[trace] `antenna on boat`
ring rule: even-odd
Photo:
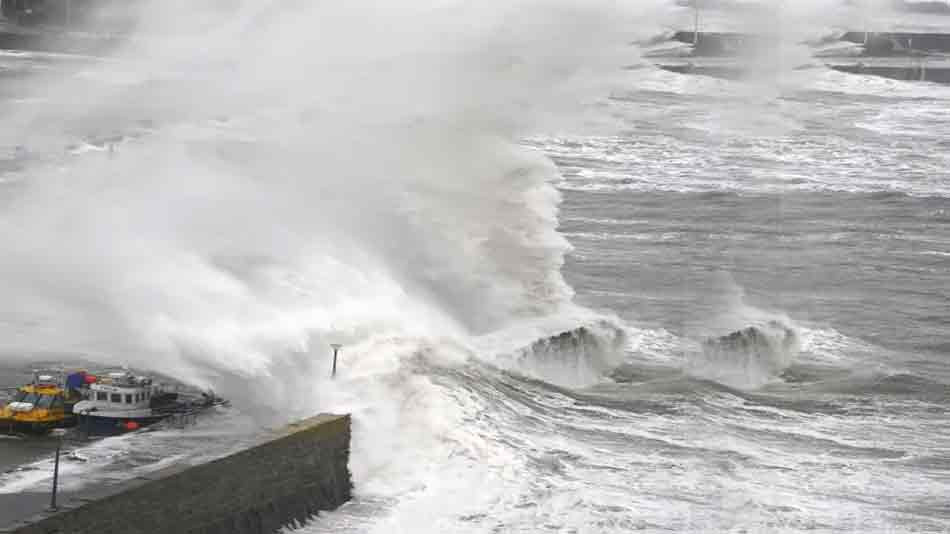
[[[335,378],[337,365],[337,359],[339,350],[343,345],[338,343],[334,343],[330,345],[333,350],[333,359],[332,372],[331,377]]]

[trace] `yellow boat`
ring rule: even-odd
[[[79,371],[67,375],[63,372],[49,372],[35,371],[32,383],[19,387],[11,401],[0,410],[0,431],[29,433],[34,434],[44,434],[55,428],[61,428],[75,425],[76,417],[73,413],[73,406],[82,399],[81,389],[85,383],[85,371]]]

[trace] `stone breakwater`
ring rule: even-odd
[[[81,498],[67,499],[56,512],[46,512],[0,529],[1,534],[270,534],[287,525],[304,521],[322,511],[335,509],[350,499],[352,486],[348,465],[351,430],[349,415],[321,415],[293,424],[263,437],[259,443],[234,454],[195,466],[174,466],[116,485],[82,491]]]

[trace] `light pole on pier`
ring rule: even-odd
[[[57,500],[58,478],[60,459],[63,438],[60,434],[57,444],[54,463],[54,471],[53,476],[51,497],[50,510],[55,511],[58,509],[57,504]]]

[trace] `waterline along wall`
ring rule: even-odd
[[[114,486],[83,492],[83,499],[64,502],[57,512],[43,514],[0,530],[4,534],[270,534],[293,522],[301,522],[323,510],[332,510],[350,499],[352,486],[348,467],[350,436],[350,416],[320,415],[291,425],[264,437],[258,444],[234,454],[198,466],[175,466]]]

